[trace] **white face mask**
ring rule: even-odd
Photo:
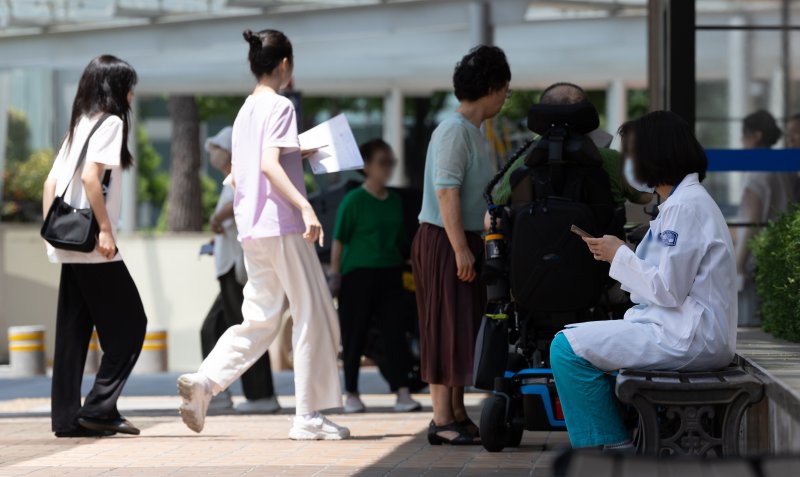
[[[630,186],[637,190],[641,192],[648,193],[654,193],[654,188],[641,183],[636,180],[634,172],[633,161],[629,158],[624,159],[624,166],[623,170],[625,178]]]

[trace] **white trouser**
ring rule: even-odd
[[[248,279],[244,288],[243,323],[227,329],[200,367],[199,372],[215,383],[215,393],[227,388],[264,354],[279,332],[284,303],[287,298],[293,321],[292,337],[296,402],[296,413],[300,415],[341,406],[341,394],[337,358],[340,336],[338,318],[314,247],[297,234],[255,239],[242,242]]]

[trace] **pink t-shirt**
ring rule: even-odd
[[[262,172],[260,164],[263,150],[270,147],[277,147],[281,149],[280,163],[294,185],[302,194],[306,194],[294,106],[288,98],[272,93],[263,93],[249,96],[238,113],[233,126],[232,139],[232,160],[235,183],[234,212],[240,241],[258,238],[303,233],[305,228],[300,211],[273,187]]]

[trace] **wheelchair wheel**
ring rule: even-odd
[[[493,396],[486,401],[481,412],[480,425],[480,431],[482,444],[485,449],[490,452],[500,452],[508,445],[512,432],[510,424],[506,422],[505,418],[506,414],[506,400],[499,396]]]
[[[523,437],[524,431],[524,416],[518,411],[515,418],[513,418],[508,431],[506,447],[519,447],[521,443]]]

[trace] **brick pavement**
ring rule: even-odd
[[[255,416],[222,415],[210,417],[202,434],[197,435],[186,429],[177,417],[164,412],[135,415],[132,419],[144,432],[138,437],[125,436],[100,439],[55,439],[49,431],[49,418],[41,416],[0,418],[0,477],[169,476],[334,476],[345,475],[366,476],[475,476],[492,475],[515,476],[549,476],[552,461],[567,441],[564,433],[540,433],[526,432],[522,447],[496,454],[488,453],[479,447],[428,446],[425,435],[430,413],[394,414],[384,407],[362,415],[335,415],[335,420],[351,428],[354,438],[340,442],[294,442],[286,439],[291,417],[288,410],[279,415]],[[473,404],[470,411],[476,419],[480,409]]]

